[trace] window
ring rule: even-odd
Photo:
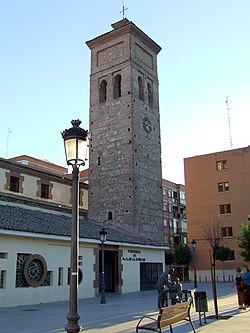
[[[177,219],[179,218],[178,209],[176,206],[173,206],[173,217]]]
[[[172,197],[172,190],[170,189],[168,189],[168,197]]]
[[[225,192],[229,191],[229,182],[227,181],[228,182],[224,182],[218,183],[218,192]]]
[[[235,255],[234,250],[231,250],[230,253],[229,258],[225,261],[231,261],[235,260]]]
[[[42,182],[41,187],[41,198],[45,198],[48,199],[49,197],[49,185],[47,184],[43,184]]]
[[[179,191],[179,197],[180,203],[185,205],[186,204],[185,193],[184,191]]]
[[[62,286],[63,284],[63,267],[59,267],[58,270],[58,286]]]
[[[219,171],[227,169],[227,160],[223,160],[221,161],[217,161],[216,164],[216,169]]]
[[[162,263],[148,263],[140,262],[140,273],[139,271],[140,277],[140,290],[142,291],[146,291],[151,290],[155,288],[155,284],[162,272]]]
[[[82,266],[83,264],[83,256],[79,256],[78,258],[78,262],[79,266]]]
[[[178,223],[176,219],[173,220],[173,225],[174,233],[177,233],[178,231]]]
[[[1,270],[0,273],[0,289],[2,289],[6,288],[6,270]]]
[[[178,193],[175,191],[172,192],[173,196],[172,201],[174,203],[178,203]]]
[[[113,95],[114,99],[121,97],[121,74],[120,76],[119,74],[114,77],[113,86]]]
[[[47,271],[47,273],[44,283],[40,286],[52,286],[53,284],[53,272],[51,271]]]
[[[187,244],[188,240],[187,242],[187,236],[183,234],[181,235],[182,239],[182,243],[185,244]]]
[[[231,212],[231,205],[229,204],[221,204],[223,205],[219,205],[219,208],[220,214],[230,214]]]
[[[105,102],[107,99],[107,82],[104,80],[102,80],[99,88],[99,101],[101,102]]]
[[[144,96],[143,81],[142,79],[139,75],[138,79],[139,93],[139,99],[143,101],[144,101]]]
[[[180,208],[179,218],[182,219],[186,219],[186,210],[184,208]]]
[[[163,196],[166,196],[166,189],[163,189]]]
[[[0,252],[0,259],[7,259],[8,255],[7,257],[7,253],[3,252]]]
[[[153,107],[153,95],[152,86],[149,82],[147,85],[148,101],[148,103],[150,107]]]
[[[67,285],[70,285],[70,272],[71,270],[69,266],[68,268],[67,281]]]
[[[171,213],[173,209],[173,206],[169,204],[168,208],[168,212]]]
[[[233,235],[233,231],[232,227],[222,227],[221,230],[222,237],[232,237]]]
[[[167,221],[168,220],[164,219],[164,226],[167,227]]]
[[[19,177],[14,176],[10,176],[10,183],[9,190],[15,192],[19,192]]]
[[[52,192],[53,184],[48,181],[50,180],[44,179],[39,179],[38,181],[37,179],[37,184],[38,188],[36,194],[39,197],[46,199],[52,199]]]
[[[109,211],[108,214],[108,220],[112,220],[113,216],[112,218],[112,211]]]

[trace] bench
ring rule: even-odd
[[[157,319],[147,316],[143,316],[139,321],[136,327],[136,332],[138,333],[139,330],[147,330],[162,333],[162,329],[168,326],[170,327],[170,332],[173,333],[172,325],[179,322],[183,320],[189,321],[192,327],[194,333],[196,332],[193,324],[191,320],[190,313],[191,301],[187,301],[182,303],[178,303],[172,306],[160,308]]]

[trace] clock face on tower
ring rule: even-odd
[[[147,133],[151,133],[152,129],[152,125],[148,117],[144,117],[143,122],[143,127],[144,129]]]

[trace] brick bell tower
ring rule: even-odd
[[[106,224],[111,224],[143,235],[161,242],[163,241],[163,213],[162,190],[161,149],[158,82],[157,67],[157,55],[161,49],[158,45],[134,24],[126,19],[124,19],[112,25],[113,30],[91,40],[86,43],[91,51],[90,100],[90,121],[89,128],[91,136],[89,154],[89,217]]]

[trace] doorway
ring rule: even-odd
[[[108,292],[113,293],[117,292],[118,288],[118,282],[119,284],[118,277],[118,253],[119,252],[115,251],[104,250],[104,267],[105,287],[105,291]],[[102,251],[100,248],[99,253],[99,293],[101,290],[101,280],[102,260]]]

